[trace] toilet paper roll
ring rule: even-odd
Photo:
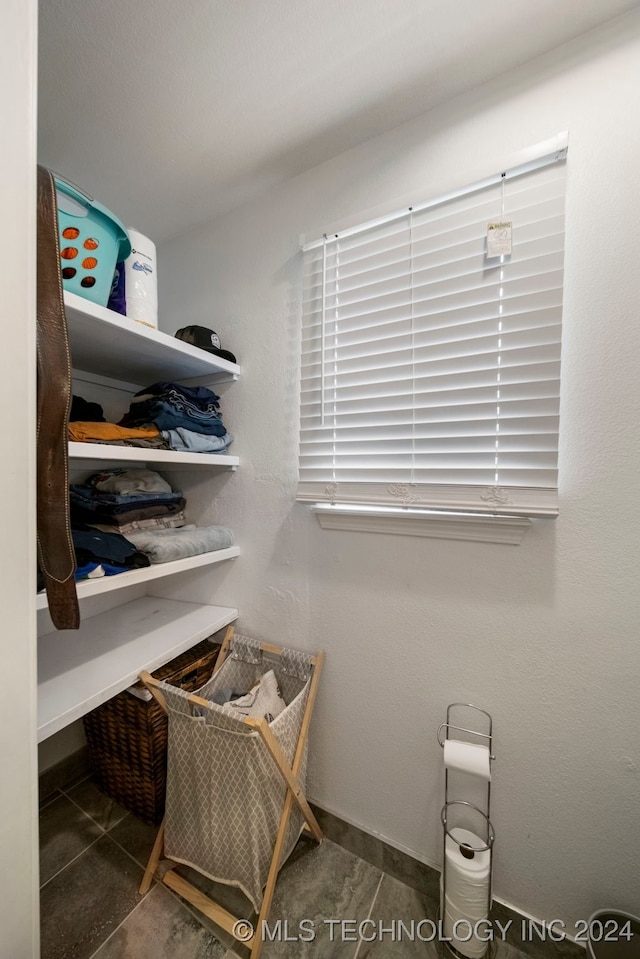
[[[482,940],[473,935],[473,922],[466,921],[460,916],[454,917],[445,907],[443,926],[444,936],[457,951],[470,959],[479,959],[486,954],[488,947],[488,942]]]
[[[480,778],[489,781],[491,777],[489,748],[486,746],[468,743],[452,739],[445,739],[444,744],[444,762],[447,769],[463,772]]]
[[[157,329],[157,315],[158,311],[156,261],[156,248],[152,241],[134,229],[128,228],[129,237],[132,245],[132,252],[125,262],[125,284],[126,316]]]
[[[481,959],[487,949],[487,944],[473,936],[467,937],[479,921],[487,919],[488,914],[491,860],[490,849],[474,851],[472,859],[466,858],[461,848],[477,850],[485,844],[483,840],[471,831],[461,828],[454,828],[445,838],[445,870],[446,888],[442,890],[442,909],[445,935],[450,938],[455,949],[469,959]]]
[[[445,850],[447,873],[447,894],[454,899],[453,888],[449,881],[452,876],[464,883],[464,887],[468,889],[479,886],[488,887],[491,865],[490,849],[482,849],[486,844],[481,838],[474,833],[466,829],[457,827],[451,830],[446,837]],[[461,845],[466,851],[473,850],[473,857],[469,858],[462,853]]]
[[[463,905],[451,900],[448,895],[444,897],[444,911],[449,913],[454,919],[465,919],[473,925],[487,917],[487,902],[486,895],[481,901],[472,905]]]

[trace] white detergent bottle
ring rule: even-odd
[[[125,260],[125,283],[126,313],[127,317],[157,329],[158,302],[157,297],[156,249],[154,243],[148,238],[132,228],[127,228],[132,247],[131,255]]]

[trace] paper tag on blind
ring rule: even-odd
[[[510,255],[512,252],[512,221],[488,222],[487,233],[487,257],[494,257],[504,255]]]

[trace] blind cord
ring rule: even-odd
[[[322,275],[322,295],[321,318],[321,426],[325,426],[325,361],[326,339],[326,271],[327,249],[327,235],[324,233],[323,244]]]
[[[501,369],[502,336],[503,324],[502,318],[503,310],[504,276],[504,267],[505,257],[503,253],[500,257],[498,313],[497,373],[496,392],[496,424],[495,457],[494,461],[495,471],[494,478],[495,486],[499,487],[499,448],[501,380]],[[501,182],[501,220],[505,215],[505,191],[506,175],[503,174]]]
[[[337,376],[338,356],[338,336],[340,277],[340,245],[339,240],[336,240],[336,249],[335,286],[336,286],[334,320],[334,335],[333,339],[334,347],[333,376],[333,420],[332,443],[332,483],[335,484],[336,480],[336,454],[337,432],[337,400],[338,380]]]
[[[415,324],[414,309],[414,257],[413,234],[413,210],[409,207],[409,240],[410,288],[410,327],[411,349],[412,389],[411,395],[412,409],[411,452],[411,462],[410,483],[413,487],[415,483],[415,443],[416,413],[416,401],[415,396],[416,390],[415,367],[415,345],[414,328]]]

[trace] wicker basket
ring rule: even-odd
[[[101,791],[148,824],[156,825],[161,821],[164,811],[166,779],[167,733],[167,716],[155,700],[146,701],[125,690],[83,717],[94,781]],[[152,675],[189,691],[199,688],[209,679],[213,671],[220,645],[205,640],[156,671]],[[142,683],[135,686],[143,690]]]

